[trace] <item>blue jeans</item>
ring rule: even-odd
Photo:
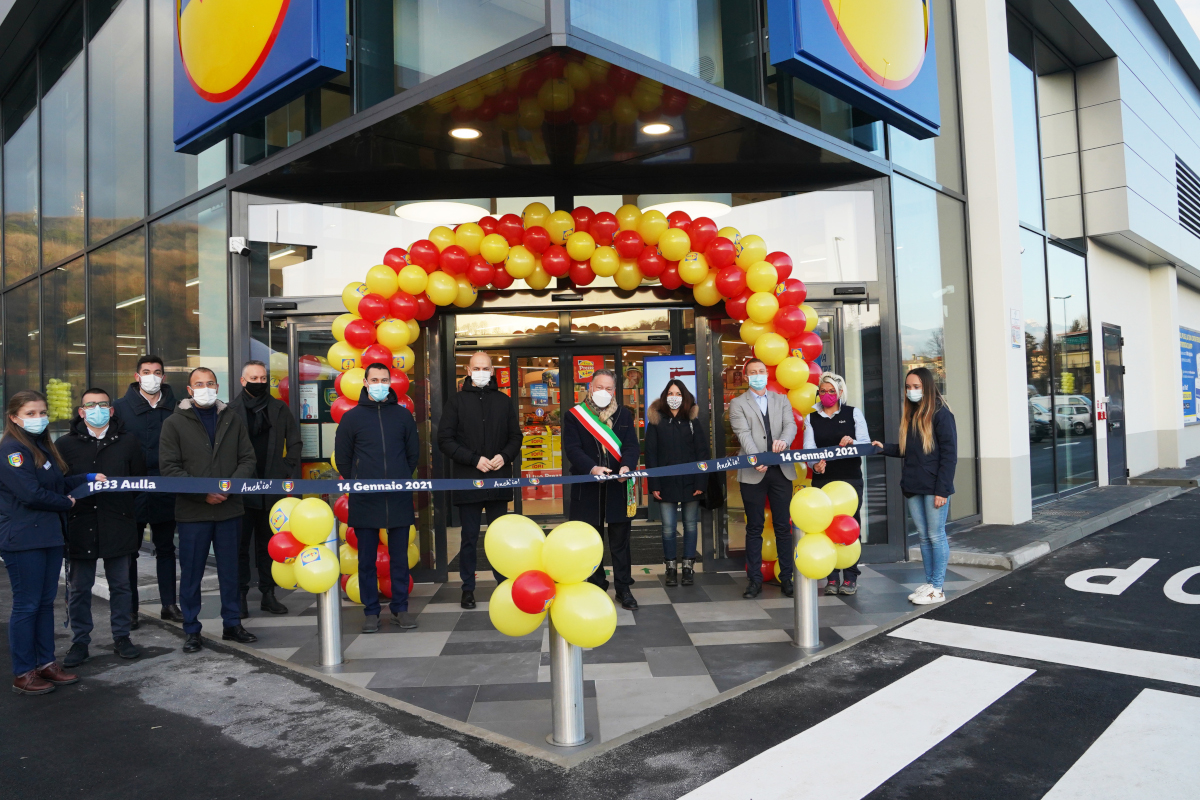
[[[55,660],[54,645],[53,612],[64,548],[57,546],[18,551],[4,551],[2,555],[8,572],[13,596],[8,635],[14,675],[19,676]]]
[[[387,548],[390,560],[390,579],[392,595],[389,606],[393,614],[408,612],[408,585],[409,577],[408,554],[409,526],[388,529],[388,543]],[[380,616],[381,606],[376,559],[362,557],[359,562],[360,598],[364,606],[364,614],[368,616]],[[355,528],[361,554],[377,553],[380,541],[379,528]]]
[[[223,627],[241,626],[238,579],[238,555],[243,517],[238,516],[231,519],[213,522],[178,522],[180,575],[179,604],[184,617],[183,629],[186,634],[199,633],[203,627],[198,618],[202,606],[201,587],[210,546],[216,561]]]
[[[664,559],[671,561],[676,560],[677,550],[676,542],[679,507],[682,506],[685,558],[694,560],[697,556],[696,549],[698,534],[699,500],[681,503],[663,502],[659,505],[662,519],[662,531]]]
[[[915,495],[906,499],[907,508],[918,530],[926,581],[939,591],[943,587],[947,567],[949,550],[945,526],[950,506],[949,500],[940,508],[934,508],[935,495]]]

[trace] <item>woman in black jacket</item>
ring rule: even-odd
[[[668,382],[661,395],[648,409],[645,437],[645,464],[649,468],[670,466],[683,463],[705,461],[709,456],[707,433],[703,424],[697,419],[699,409],[692,394],[682,382],[676,379]],[[660,505],[664,558],[666,570],[665,586],[677,586],[676,546],[677,524],[682,506],[684,537],[684,557],[682,561],[682,585],[692,585],[696,558],[700,500],[706,490],[708,475],[702,474],[649,478],[649,489]]]
[[[957,459],[956,427],[953,415],[939,392],[930,369],[920,367],[910,371],[905,378],[905,392],[898,444],[872,443],[883,449],[883,455],[904,458],[901,485],[908,510],[918,530],[926,581],[907,598],[918,606],[944,601],[943,587],[948,559],[948,545],[945,528],[949,510],[949,498],[954,492],[953,480]]]

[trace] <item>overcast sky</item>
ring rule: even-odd
[[[1200,0],[1175,0],[1181,9],[1187,17],[1195,31],[1200,35]]]

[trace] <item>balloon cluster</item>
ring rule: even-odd
[[[45,393],[47,400],[49,421],[53,422],[60,420],[68,420],[73,418],[75,414],[72,392],[72,384],[66,381],[62,381],[55,378],[50,378],[45,387]]]
[[[361,590],[359,569],[361,556],[359,549],[358,538],[354,528],[348,526],[348,495],[340,495],[334,504],[333,511],[339,525],[339,559],[341,567],[341,587],[352,602],[361,603]],[[380,528],[379,533],[380,541],[375,552],[376,575],[379,594],[388,599],[392,597],[389,543],[387,528]],[[416,542],[417,532],[415,526],[410,526],[407,556],[410,569],[416,566],[420,559],[419,548]],[[408,583],[408,592],[412,591],[414,583],[410,573]]]
[[[859,559],[861,552],[859,523],[852,517],[858,507],[858,496],[852,485],[842,481],[833,481],[820,488],[804,487],[792,497],[790,508],[792,523],[806,533],[796,544],[794,553],[796,569],[805,577],[818,580],[826,577],[835,569],[845,569],[854,565]]]
[[[270,511],[269,522],[273,534],[268,544],[268,552],[272,559],[272,578],[281,589],[294,589],[298,587],[314,594],[324,593],[337,583],[340,568],[338,558],[324,543],[329,540],[335,518],[328,504],[317,498],[302,498],[286,497],[277,502]]]
[[[536,630],[549,613],[556,631],[571,644],[591,648],[605,644],[614,633],[617,620],[615,606],[603,590],[586,580],[600,564],[603,554],[602,540],[596,529],[584,522],[571,521],[558,525],[547,537],[536,523],[526,517],[510,513],[489,524],[485,538],[485,552],[492,567],[503,575],[515,575],[499,584],[489,599],[489,617],[496,629],[507,636],[525,636]]]

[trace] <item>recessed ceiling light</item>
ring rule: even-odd
[[[641,129],[644,134],[655,136],[667,134],[673,130],[672,126],[666,123],[660,122],[645,124]]]
[[[432,224],[455,224],[476,220],[488,213],[487,208],[472,203],[449,201],[420,201],[422,202],[407,203],[398,207],[395,212],[398,217],[414,222]]]
[[[465,140],[473,140],[479,138],[482,134],[478,129],[467,127],[459,127],[450,130],[450,135],[456,139]]]
[[[724,203],[706,200],[683,200],[652,205],[644,207],[641,211],[658,210],[665,214],[678,210],[686,213],[693,219],[702,216],[715,219],[728,213],[732,210],[731,206]]]

